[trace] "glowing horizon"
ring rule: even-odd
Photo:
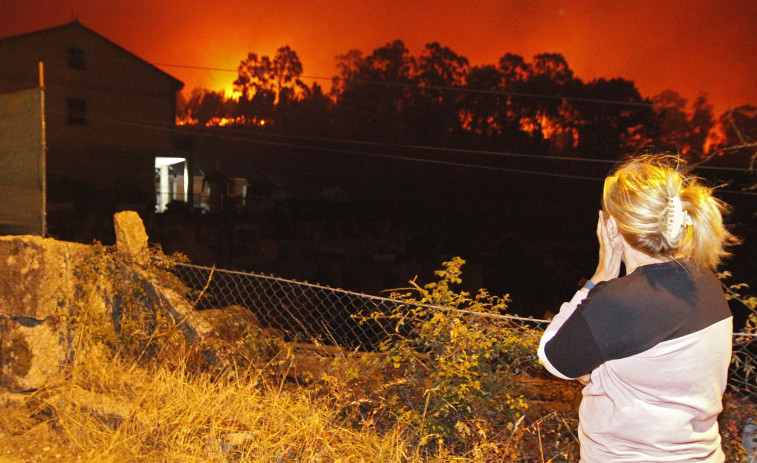
[[[667,88],[678,92],[691,104],[701,92],[705,92],[717,115],[730,108],[746,104],[757,105],[757,60],[753,59],[752,43],[757,43],[757,2],[743,0],[715,6],[707,0],[693,0],[677,10],[654,0],[640,0],[631,7],[602,0],[587,0],[578,4],[550,0],[537,4],[507,0],[484,0],[460,7],[458,3],[421,0],[409,4],[395,0],[341,4],[316,0],[292,0],[291,8],[281,9],[274,5],[252,5],[235,0],[219,0],[211,7],[193,3],[179,5],[173,0],[158,3],[141,0],[126,3],[113,0],[38,0],[33,9],[18,1],[4,9],[4,20],[0,25],[0,37],[29,32],[70,22],[73,18],[149,62],[174,65],[160,68],[184,82],[186,93],[197,87],[231,94],[235,72],[210,70],[215,69],[234,70],[249,52],[272,57],[278,47],[288,45],[297,52],[307,76],[330,77],[336,74],[336,57],[356,48],[366,55],[392,41],[402,39],[412,56],[418,56],[426,43],[437,42],[469,60],[471,66],[495,65],[505,53],[518,54],[528,62],[538,53],[561,53],[580,80],[623,78],[634,82],[644,98],[655,96]],[[318,81],[327,92],[331,83]]]

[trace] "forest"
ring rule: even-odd
[[[441,148],[502,151],[523,154],[612,159],[646,150],[664,151],[684,155],[692,161],[700,161],[716,152],[723,164],[738,165],[750,154],[732,148],[753,143],[757,134],[757,108],[743,105],[716,116],[704,93],[690,103],[672,88],[652,97],[641,95],[632,80],[620,77],[585,82],[575,76],[566,59],[559,53],[536,54],[529,62],[521,56],[506,52],[495,65],[471,66],[466,58],[437,43],[428,43],[419,56],[412,56],[401,40],[394,40],[366,55],[354,49],[336,58],[337,72],[327,93],[317,81],[307,85],[302,62],[289,46],[280,47],[273,58],[251,53],[239,63],[233,95],[197,88],[179,102],[178,121],[202,126],[225,125],[262,129],[285,135],[314,137],[315,142],[334,139],[380,143],[385,149],[394,144]]]

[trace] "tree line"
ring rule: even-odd
[[[182,122],[203,126],[230,125],[284,135],[316,137],[323,140],[356,140],[393,145],[475,149],[558,156],[613,159],[650,149],[681,154],[694,161],[754,167],[757,132],[757,107],[745,105],[716,116],[705,94],[700,94],[691,105],[673,89],[651,97],[642,97],[632,80],[599,78],[586,83],[576,76],[564,57],[558,53],[539,53],[529,61],[516,54],[505,53],[496,64],[471,66],[467,58],[436,42],[427,44],[418,57],[411,55],[402,40],[394,40],[366,55],[354,49],[336,58],[337,72],[327,93],[319,83],[305,84],[302,76],[303,66],[296,52],[288,46],[280,47],[272,58],[251,52],[239,64],[232,94],[196,88],[188,98],[180,97],[177,117]]]

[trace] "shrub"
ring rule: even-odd
[[[453,286],[461,282],[461,268],[466,261],[457,257],[443,264],[445,268],[434,273],[440,280],[421,287],[413,281],[408,292],[393,294],[392,298],[404,301],[390,314],[373,314],[373,318],[387,318],[394,322],[395,335],[381,344],[381,360],[388,378],[372,399],[377,406],[373,413],[395,424],[404,424],[417,430],[419,445],[432,450],[444,447],[456,453],[491,446],[490,452],[501,453],[506,451],[491,443],[491,438],[504,430],[514,433],[528,407],[525,399],[514,391],[515,375],[538,367],[536,356],[538,333],[519,324],[513,324],[502,316],[509,297],[495,297],[482,290],[475,294],[453,290]]]

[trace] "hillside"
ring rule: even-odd
[[[170,257],[147,247],[147,237],[136,213],[121,213],[116,216],[116,246],[82,245],[31,237],[0,238],[0,256],[7,262],[0,299],[0,405],[0,462],[55,461],[206,461],[327,461],[331,462],[576,461],[577,455],[575,407],[580,397],[576,385],[546,378],[533,356],[539,333],[492,316],[505,310],[507,301],[489,297],[484,291],[474,296],[453,290],[464,261],[454,258],[438,272],[439,282],[403,296],[407,304],[385,317],[397,324],[398,335],[369,352],[290,340],[280,332],[259,325],[253,307],[218,307],[195,311],[203,292],[189,291],[170,270],[182,257]],[[725,446],[732,457],[744,452],[735,438],[755,407],[730,397],[722,428]],[[447,310],[430,312],[417,304],[420,295],[437,306],[466,307],[470,314]]]

